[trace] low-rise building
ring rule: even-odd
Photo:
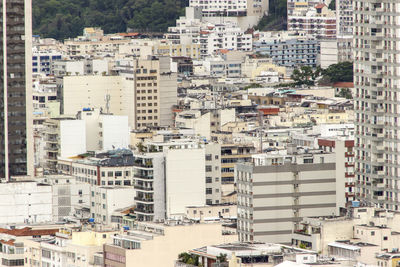
[[[201,223],[187,223],[180,221],[167,221],[164,223],[149,223],[139,222],[136,227],[122,234],[114,235],[111,242],[104,245],[104,264],[107,266],[131,266],[140,263],[144,263],[148,267],[157,267],[161,266],[170,267],[174,266],[177,255],[192,248],[205,246],[211,244],[229,242],[234,242],[238,237],[234,235],[223,235],[223,228],[221,223],[209,223],[205,224]]]

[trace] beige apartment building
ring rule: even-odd
[[[296,228],[302,217],[332,215],[336,215],[340,207],[345,205],[344,188],[336,187],[337,182],[344,185],[344,181],[336,181],[342,177],[336,177],[335,154],[317,150],[306,153],[298,153],[301,151],[289,151],[287,155],[270,157],[264,154],[254,156],[254,162],[250,164],[237,164],[235,168],[238,191],[238,226],[239,240],[244,242],[249,241],[257,241],[290,244],[292,231]]]
[[[168,221],[165,223],[147,223],[139,222],[135,228],[125,233],[112,236],[112,242],[108,243],[104,245],[104,265],[118,267],[126,266],[167,267],[173,267],[178,254],[185,252],[194,247],[199,247],[211,244],[228,243],[237,241],[237,235],[223,235],[223,226],[219,223],[205,223],[195,224],[172,221]]]

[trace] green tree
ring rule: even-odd
[[[255,25],[255,29],[260,30],[286,30],[287,26],[287,0],[269,0],[269,10],[268,15],[264,15],[260,21],[256,27]]]
[[[334,64],[330,65],[328,68],[323,70],[322,73],[325,77],[329,78],[329,79],[331,83],[340,82],[353,82],[353,63],[351,62],[340,62],[342,63]]]
[[[328,7],[329,9],[335,11],[336,9],[336,0],[331,0],[331,1]]]
[[[227,262],[227,254],[224,254],[220,253],[220,255],[215,258],[217,258],[217,262],[221,263],[226,262]]]
[[[293,72],[290,79],[294,80],[296,86],[297,85],[306,85],[310,86],[314,85],[317,78],[321,75],[321,71],[322,71],[320,67],[317,67],[314,71],[312,67],[308,66],[301,66],[300,68],[296,68]]]

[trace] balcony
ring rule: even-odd
[[[154,199],[153,198],[149,198],[135,197],[135,199],[134,197],[135,201],[140,202],[149,203],[153,203],[154,201]]]
[[[154,191],[154,188],[152,187],[146,187],[138,185],[134,185],[134,189],[136,189],[142,191],[150,192]]]

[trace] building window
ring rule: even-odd
[[[212,188],[206,188],[206,194],[212,194]]]
[[[210,165],[206,165],[205,169],[206,167],[206,172],[211,172],[212,170],[212,166]]]
[[[212,183],[212,177],[206,177],[206,183]]]
[[[211,161],[212,159],[212,155],[211,154],[207,154],[205,157],[206,161]]]
[[[108,172],[108,177],[113,177],[113,172],[111,171]]]
[[[383,240],[387,241],[389,239],[387,238],[389,237],[385,236],[384,235]]]
[[[313,163],[313,158],[304,158],[303,161],[304,164],[308,164]]]

